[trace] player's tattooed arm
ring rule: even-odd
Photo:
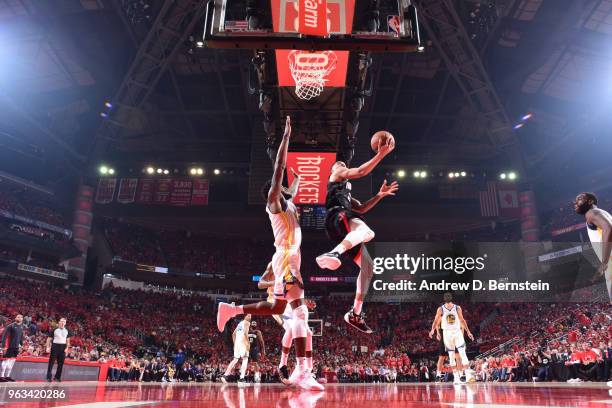
[[[364,214],[369,211],[385,197],[395,195],[399,187],[397,181],[395,181],[391,184],[387,184],[387,180],[385,179],[378,193],[373,197],[364,203],[360,202],[352,197],[352,207],[354,211],[358,214]]]
[[[270,287],[274,286],[274,275],[272,267],[272,263],[270,262],[267,267],[265,272],[264,273],[261,277],[258,283],[258,288],[261,289],[266,289]]]
[[[586,217],[586,222],[596,226],[602,230],[602,262],[598,269],[597,274],[595,278],[598,278],[604,275],[606,270],[607,270],[608,264],[612,250],[612,220],[607,213],[597,208],[594,208],[587,212]]]
[[[268,194],[268,205],[273,214],[282,211],[280,203],[282,196],[282,183],[284,172],[286,165],[289,142],[291,134],[291,128],[290,117],[287,115],[284,134],[278,150],[274,168],[274,172],[270,190]]]

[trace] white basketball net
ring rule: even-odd
[[[331,51],[310,52],[305,51],[294,50],[290,52],[288,57],[291,73],[296,85],[295,91],[297,96],[302,99],[307,100],[317,97],[321,94],[324,88],[327,77],[336,67],[337,59],[335,52]]]

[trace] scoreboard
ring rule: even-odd
[[[324,206],[314,205],[302,205],[298,207],[300,219],[300,224],[302,228],[306,229],[317,230],[321,230],[325,228],[325,220],[326,210]]]

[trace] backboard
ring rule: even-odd
[[[379,0],[380,6],[375,15],[365,7],[371,2],[351,0],[326,0],[322,3],[326,5],[326,26],[321,29],[318,35],[306,35],[299,17],[299,9],[303,6],[304,0],[256,0],[257,8],[250,4],[247,11],[247,0],[210,0],[207,5],[203,41],[207,47],[217,48],[252,49],[317,50],[376,51],[405,52],[414,52],[423,50],[420,40],[417,13],[416,9],[409,0]],[[308,1],[309,4],[318,3]]]

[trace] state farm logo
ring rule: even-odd
[[[323,6],[323,0],[311,1],[306,0],[302,3],[304,3],[304,14],[303,23],[305,27],[315,29],[319,28],[319,13],[321,12],[320,8],[325,7],[326,32],[329,32],[331,29],[331,20],[326,16],[330,16],[331,10],[325,6]],[[295,10],[298,14],[294,20],[294,29],[299,32],[300,21],[299,4],[297,2],[293,4]]]

